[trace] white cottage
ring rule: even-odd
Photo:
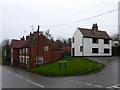
[[[71,52],[71,56],[111,56],[112,54],[112,40],[108,34],[107,35],[106,31],[102,31],[98,30],[98,28],[97,24],[93,24],[93,25],[92,29],[81,28],[77,28],[72,38],[72,45]]]

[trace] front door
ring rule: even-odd
[[[75,48],[72,48],[72,56],[75,56]]]

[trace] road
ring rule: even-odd
[[[0,90],[2,89],[2,66],[0,64]]]
[[[118,79],[118,58],[115,58],[117,57],[111,59],[111,57],[110,56],[108,60],[112,60],[106,65],[105,69],[98,73],[82,76],[63,77],[48,77],[35,74],[29,72],[25,70],[19,69],[21,68],[16,68],[3,66],[2,69],[2,88],[119,88]],[[102,60],[104,59],[103,57]],[[94,57],[93,59],[95,59]]]

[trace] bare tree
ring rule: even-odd
[[[52,35],[51,33],[50,35],[50,31],[49,28],[46,32],[45,30],[45,35],[49,40],[54,41],[54,39]]]
[[[113,41],[119,41],[119,35],[120,34],[116,33],[111,36],[111,37]]]

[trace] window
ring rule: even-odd
[[[48,46],[44,46],[44,51],[48,51]]]
[[[25,53],[25,48],[23,48],[23,53]]]
[[[98,39],[96,38],[92,38],[92,43],[98,43]]]
[[[83,52],[83,46],[80,46],[80,52]]]
[[[98,48],[92,48],[92,53],[98,53]]]
[[[11,53],[13,53],[13,49],[11,49]]]
[[[41,65],[39,64],[43,64],[43,58],[41,57],[37,57],[36,60],[36,64]]]
[[[26,65],[28,60],[27,56],[26,55]]]
[[[25,63],[25,61],[24,56],[22,57],[23,63]]]
[[[21,60],[19,62],[23,61],[20,59],[22,59],[21,56],[19,56],[19,60]]]
[[[108,39],[104,39],[104,44],[109,44],[109,40]]]
[[[20,55],[22,53],[22,49],[20,49]]]
[[[74,37],[72,41],[73,41],[74,44]]]
[[[26,62],[25,62],[27,65],[29,58],[29,56],[26,56],[25,60],[26,58]]]
[[[26,48],[26,53],[28,53],[28,48]]]
[[[104,53],[109,53],[110,50],[106,48],[104,49]]]

